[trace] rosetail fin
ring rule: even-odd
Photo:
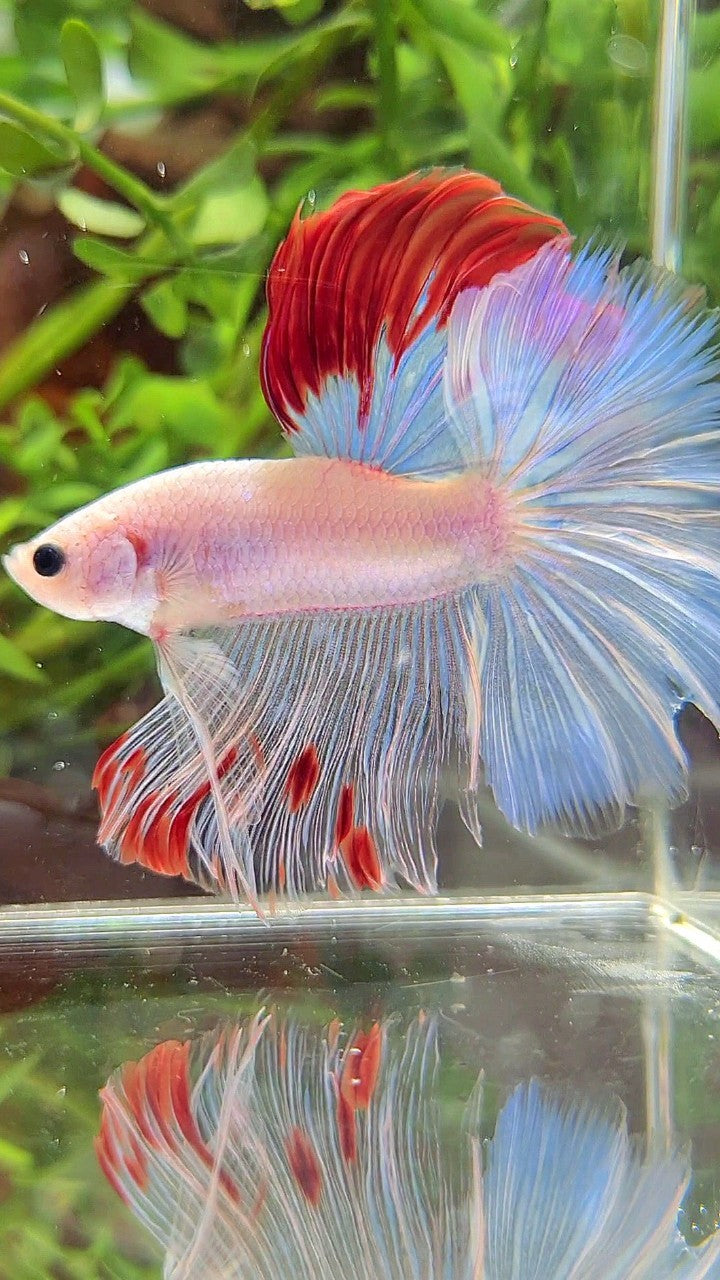
[[[245,621],[195,637],[184,636],[165,643],[161,664],[168,696],[100,759],[95,776],[103,816],[99,838],[113,855],[168,874],[181,874],[255,903],[257,892],[286,892],[290,897],[322,887],[336,893],[368,889],[388,893],[400,882],[428,893],[436,888],[434,832],[439,775],[461,730],[453,691],[461,688],[469,656],[468,602],[462,597],[399,609],[324,613]]]
[[[436,475],[461,469],[465,462],[447,423],[442,396],[442,366],[446,348],[446,324],[454,301],[462,290],[484,286],[495,275],[528,260],[549,238],[569,236],[562,223],[506,195],[495,181],[472,172],[433,170],[366,191],[346,193],[327,211],[304,218],[298,213],[270,268],[267,288],[269,315],[263,342],[261,373],[266,399],[292,441],[295,452],[366,461],[392,472]]]
[[[489,1149],[484,1189],[487,1257],[493,1261],[489,1274],[508,1280],[623,1280],[629,1277],[667,1277],[676,1280],[713,1275],[720,1255],[720,1234],[698,1250],[687,1247],[677,1227],[678,1212],[690,1181],[690,1167],[682,1155],[645,1160],[629,1137],[624,1110],[617,1104],[604,1107],[556,1094],[533,1081],[518,1088],[501,1111]]]
[[[479,472],[505,495],[513,526],[512,552],[502,573],[478,587],[474,624],[480,687],[479,751],[497,803],[514,825],[532,831],[545,822],[590,833],[599,822],[622,821],[625,805],[652,794],[676,803],[686,795],[686,763],[675,733],[674,714],[687,699],[720,724],[720,365],[713,349],[715,322],[692,307],[673,279],[646,268],[620,273],[611,255],[590,248],[573,260],[562,244],[545,245],[531,261],[458,299],[449,326],[445,387],[448,412]]]

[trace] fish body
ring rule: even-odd
[[[41,595],[32,561],[37,546],[46,543],[65,547],[69,575],[79,563],[77,592],[66,585],[62,611],[73,617],[113,621],[154,637],[199,626],[223,625],[246,617],[272,617],[305,610],[336,610],[402,606],[454,593],[501,569],[513,522],[500,494],[482,477],[467,476],[430,480],[396,476],[354,461],[310,457],[293,459],[198,462],[138,481],[89,506],[80,519],[72,515],[7,557],[6,567],[29,591]],[[110,561],[109,582],[116,583],[119,562],[132,566],[133,582],[122,598],[105,601],[100,585],[103,563]]]
[[[677,280],[641,263],[621,271],[616,253],[593,246],[575,252],[564,224],[515,200],[481,174],[433,172],[342,197],[329,211],[295,219],[271,266],[260,372],[263,390],[296,456],[284,460],[198,463],[133,484],[64,519],[5,558],[8,572],[38,601],[72,617],[109,619],[148,634],[155,645],[164,699],[102,755],[94,775],[102,816],[98,839],[117,858],[192,879],[259,906],[260,894],[436,888],[435,828],[442,770],[457,769],[462,817],[479,841],[485,787],[511,824],[531,833],[545,826],[586,835],[623,821],[627,807],[652,797],[674,804],[687,796],[687,764],[675,730],[676,713],[689,700],[720,725],[720,367],[715,320]]]

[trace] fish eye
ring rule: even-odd
[[[42,577],[52,577],[57,575],[63,568],[66,562],[64,553],[58,546],[49,543],[38,546],[33,555],[33,565],[36,572]]]

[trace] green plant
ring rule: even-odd
[[[0,62],[0,182],[8,208],[22,210],[28,199],[55,205],[66,221],[86,277],[34,320],[0,355],[0,469],[0,539],[7,546],[115,485],[198,455],[215,457],[277,450],[281,441],[261,396],[256,367],[264,316],[263,280],[272,252],[301,200],[324,205],[348,187],[365,186],[432,163],[465,164],[491,172],[517,195],[561,214],[581,237],[599,225],[637,251],[646,251],[655,7],[644,0],[545,0],[505,6],[461,0],[246,0],[234,36],[203,43],[148,13],[137,0],[5,0],[0,6],[9,51]],[[67,742],[94,734],[98,714],[107,711],[106,732],[124,715],[117,695],[140,692],[152,671],[149,646],[111,627],[90,627],[42,614],[4,578],[0,589],[0,768],[22,771],[54,753],[46,716],[63,717]],[[698,20],[693,76],[692,226],[687,255],[689,270],[716,294],[720,288],[714,245],[720,205],[720,167],[712,151],[719,139],[720,25],[714,13]],[[159,123],[219,109],[233,121],[218,152],[174,183],[159,153],[152,180],[114,158],[113,140],[146,136]],[[172,349],[174,364],[169,374],[115,345],[103,385],[74,389],[59,406],[46,388],[63,361],[96,339],[131,301]]]

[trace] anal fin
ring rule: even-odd
[[[424,892],[434,892],[436,857],[433,834],[437,812],[439,775],[455,740],[464,740],[465,716],[458,703],[466,683],[464,676],[467,601],[461,595],[398,610],[301,614],[240,624],[175,638],[158,654],[166,698],[101,758],[94,777],[103,813],[100,838],[114,855],[166,874],[180,874],[257,906],[257,894],[345,893],[368,889],[385,893],[404,883]]]

